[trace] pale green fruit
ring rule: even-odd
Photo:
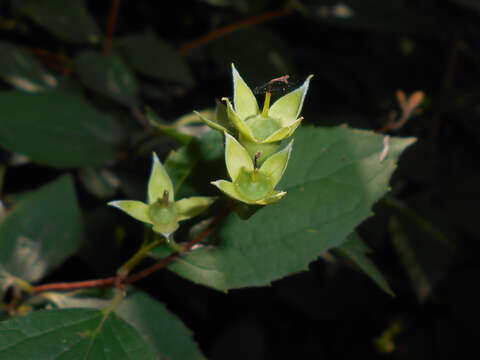
[[[179,228],[179,221],[188,219],[198,215],[204,211],[215,201],[216,197],[193,197],[182,199],[178,201],[174,201],[174,189],[171,180],[162,164],[155,153],[153,153],[153,164],[151,173],[148,184],[148,204],[134,200],[121,200],[109,202],[108,205],[114,206],[125,212],[134,218],[145,223],[153,225],[153,230],[167,238]]]
[[[255,165],[247,151],[235,138],[227,133],[225,133],[225,159],[228,173],[232,181],[218,180],[212,183],[228,196],[238,201],[251,205],[265,205],[279,200],[287,193],[282,191],[276,191],[275,187],[280,180],[287,166],[290,156],[292,148],[293,140],[282,150],[268,157],[259,168],[255,168]]]

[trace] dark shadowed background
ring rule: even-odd
[[[87,228],[83,253],[70,259],[42,282],[81,280],[110,275],[137,248],[142,238],[142,225],[106,208],[105,203],[113,198],[142,198],[150,165],[149,154],[153,149],[163,158],[179,143],[166,136],[149,136],[141,114],[148,104],[166,125],[195,110],[215,107],[215,99],[232,95],[230,64],[234,63],[247,82],[254,87],[287,73],[294,84],[301,84],[308,74],[314,74],[303,110],[304,123],[321,127],[341,124],[378,131],[393,117],[402,115],[396,92],[401,89],[408,96],[417,90],[425,93],[421,106],[400,129],[386,131],[393,136],[417,136],[418,142],[404,153],[391,183],[392,191],[374,207],[375,215],[359,226],[358,233],[373,250],[371,256],[397,295],[393,299],[345,258],[329,252],[310,265],[310,270],[275,282],[270,287],[240,289],[225,294],[187,281],[164,269],[137,284],[164,303],[192,329],[202,351],[210,359],[346,359],[361,358],[424,359],[451,358],[472,345],[473,318],[480,300],[474,289],[478,272],[479,228],[477,222],[480,178],[477,154],[480,132],[480,2],[475,0],[380,1],[366,0],[306,0],[302,1],[202,0],[171,3],[159,1],[118,1],[118,17],[110,24],[113,1],[86,1],[86,7],[95,24],[62,24],[58,1],[40,1],[26,10],[16,1],[0,1],[0,86],[3,91],[14,87],[30,91],[54,85],[66,92],[83,93],[97,108],[110,113],[121,125],[118,135],[125,158],[116,165],[116,175],[125,183],[121,190],[96,168],[71,171]],[[6,204],[60,175],[60,170],[12,155],[10,143],[1,144],[0,153],[2,168],[9,165],[3,179],[2,199]],[[100,84],[108,80],[91,49],[106,50],[124,60],[113,65],[124,87],[114,91]],[[34,64],[15,65],[10,54],[20,49]],[[27,70],[30,82],[19,82],[15,75]],[[149,41],[161,43],[153,51]]]

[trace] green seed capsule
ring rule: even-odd
[[[166,224],[170,223],[175,222],[178,216],[178,212],[174,204],[170,203],[171,204],[166,205],[162,199],[158,199],[155,203],[150,205],[149,210],[148,209],[150,218],[154,224]]]
[[[264,174],[257,171],[248,172],[246,171],[242,171],[237,178],[234,183],[237,191],[242,196],[249,200],[254,201],[262,199],[266,197],[272,193],[273,189],[272,183],[269,178]]]

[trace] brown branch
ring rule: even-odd
[[[113,0],[111,8],[110,13],[109,21],[107,27],[107,32],[105,38],[104,49],[104,53],[105,55],[109,55],[111,47],[113,33],[115,29],[120,1],[121,0]]]
[[[124,284],[129,284],[144,278],[160,269],[164,268],[166,266],[175,259],[180,256],[191,251],[194,245],[198,244],[233,211],[233,206],[228,206],[220,213],[217,216],[207,228],[199,234],[191,241],[185,245],[182,253],[174,253],[159,261],[157,263],[150,267],[125,279]]]
[[[32,54],[45,58],[71,63],[72,59],[63,54],[54,53],[44,49],[40,48],[25,48],[25,50]]]
[[[65,65],[58,64],[54,62],[46,60],[47,59],[39,59],[40,62],[44,65],[51,69],[61,72],[66,75],[69,76],[72,72],[73,69],[70,63],[64,66]]]
[[[110,277],[110,278],[91,280],[76,282],[53,283],[36,286],[32,289],[31,296],[42,292],[49,291],[67,291],[71,290],[92,288],[103,287],[109,287],[113,285],[117,277]]]
[[[290,14],[292,10],[288,8],[284,8],[286,9],[281,9],[242,20],[239,21],[214,30],[195,40],[189,42],[180,47],[177,51],[181,54],[186,54],[194,48],[204,45],[216,39],[234,32],[252,25],[262,23],[276,19]]]
[[[142,279],[159,270],[165,267],[177,258],[191,251],[194,246],[200,242],[216,227],[233,211],[233,206],[229,206],[219,213],[208,227],[183,247],[183,252],[181,253],[176,252],[159,261],[153,265],[139,272],[128,277],[122,277],[119,282],[119,277],[114,277],[76,282],[72,282],[54,283],[35,286],[29,295],[35,295],[42,292],[49,291],[67,291],[79,289],[110,287],[116,286],[121,287],[132,283]]]

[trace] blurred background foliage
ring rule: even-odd
[[[419,90],[425,94],[421,108],[394,135],[418,137],[419,142],[405,153],[393,178],[391,194],[374,207],[375,215],[360,226],[358,234],[368,245],[375,260],[397,297],[387,296],[354,266],[348,248],[333,254],[328,253],[310,266],[310,271],[278,281],[270,288],[234,290],[227,295],[191,283],[163,270],[138,285],[163,302],[193,330],[203,352],[211,359],[307,358],[312,357],[337,359],[364,356],[371,358],[418,359],[452,357],[470,344],[471,317],[480,299],[470,290],[478,265],[478,228],[475,216],[480,197],[476,150],[479,138],[480,102],[480,3],[475,0],[378,1],[368,0],[308,0],[298,1],[208,0],[184,1],[175,6],[158,1],[28,0],[0,0],[0,139],[2,207],[10,207],[29,192],[67,172],[72,176],[61,181],[69,195],[74,184],[86,229],[81,254],[70,259],[45,281],[80,280],[113,271],[139,245],[141,226],[106,208],[105,202],[114,197],[143,198],[151,150],[157,151],[161,157],[204,130],[192,123],[192,110],[212,110],[216,99],[231,95],[230,63],[234,63],[249,84],[258,85],[286,73],[299,83],[310,73],[315,74],[304,108],[305,123],[317,126],[348,125],[377,131],[402,111],[397,89],[409,94]],[[147,106],[157,114],[154,124],[145,114]],[[40,126],[47,117],[51,126]],[[29,116],[34,108],[37,118]]]

